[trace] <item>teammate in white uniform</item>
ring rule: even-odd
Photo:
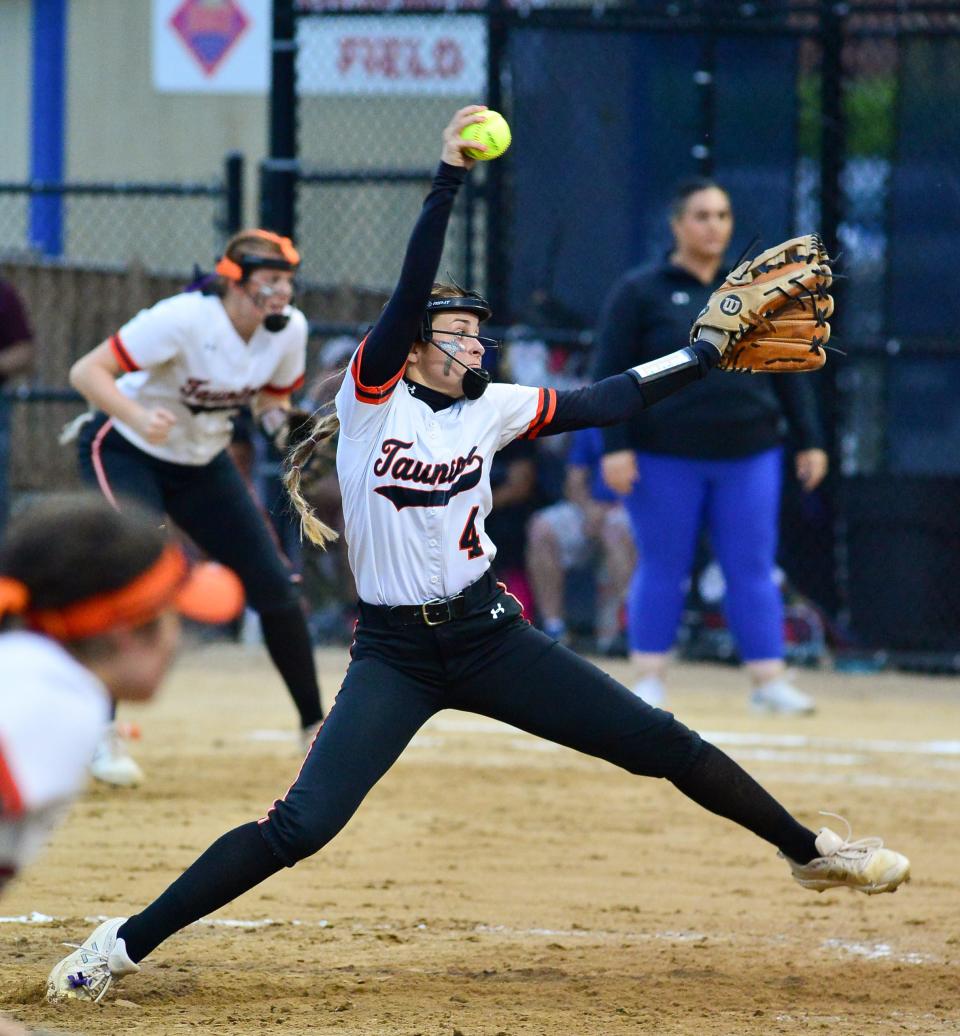
[[[241,603],[232,574],[210,565],[189,575],[187,561],[146,512],[129,505],[121,515],[98,494],[84,493],[49,499],[22,512],[9,524],[0,551],[0,708],[0,890],[37,855],[65,810],[87,781],[91,756],[109,720],[111,705],[117,699],[144,701],[153,696],[173,656],[179,628],[174,608],[198,620],[210,612],[210,593]],[[26,1036],[27,1029],[0,1016],[0,1036]]]
[[[48,996],[99,999],[114,978],[139,971],[139,961],[174,932],[222,906],[277,871],[315,853],[338,832],[425,721],[442,708],[456,708],[487,715],[644,775],[664,777],[706,809],[736,821],[779,849],[800,884],[817,889],[846,885],[867,892],[893,891],[910,873],[907,859],[872,840],[850,843],[825,827],[818,835],[801,825],[727,755],[525,621],[518,604],[490,575],[494,548],[482,526],[490,503],[490,456],[514,438],[622,420],[710,370],[723,348],[703,343],[570,393],[488,383],[480,367],[484,348],[479,322],[491,313],[484,299],[451,285],[433,285],[453,200],[471,164],[459,132],[483,110],[472,105],[457,112],[443,133],[442,162],[411,238],[397,287],[373,329],[357,351],[336,401],[336,416],[319,420],[310,438],[292,453],[289,487],[304,516],[306,532],[320,542],[330,535],[299,497],[298,470],[316,446],[340,424],[337,455],[350,557],[360,597],[358,626],[344,683],[293,785],[263,818],[225,833],[149,907],[129,919],[114,918],[100,925],[80,948],[55,966],[48,980]]]
[[[111,703],[119,699],[142,701],[152,697],[171,661],[179,630],[174,608],[199,619],[196,595],[204,592],[201,580],[188,577],[188,565],[180,549],[171,543],[146,512],[131,504],[120,514],[95,493],[56,497],[27,509],[10,522],[0,553],[0,625],[16,627],[0,634],[0,887],[36,855],[62,810],[84,785],[93,751],[109,721]]]
[[[249,403],[267,433],[283,446],[287,434],[291,393],[303,383],[307,332],[306,317],[291,305],[294,273],[300,258],[288,239],[260,230],[247,230],[231,239],[205,292],[192,290],[162,301],[135,316],[114,335],[73,365],[71,382],[100,412],[84,426],[78,441],[81,472],[114,503],[117,492],[138,500],[159,514],[167,513],[209,556],[238,572],[251,606],[259,612],[266,646],[297,707],[305,744],[309,744],[323,715],[309,634],[297,592],[263,518],[227,452],[234,415]],[[99,748],[93,764],[93,775],[114,784],[136,784],[143,777],[135,763],[124,753],[112,728]]]

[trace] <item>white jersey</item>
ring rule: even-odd
[[[64,806],[79,792],[86,782],[89,763],[110,716],[110,699],[105,686],[52,639],[26,631],[0,634],[0,881],[25,865],[42,846]]]
[[[230,443],[233,416],[261,390],[284,396],[303,384],[308,324],[302,312],[294,308],[287,326],[279,332],[268,332],[261,324],[248,343],[237,333],[218,296],[191,292],[170,297],[137,314],[110,339],[113,352],[125,374],[116,382],[123,393],[148,407],[165,407],[178,418],[163,445],[150,444],[125,423],[115,420],[113,425],[122,436],[149,455],[179,464],[202,465],[209,462]]]
[[[418,604],[455,594],[485,574],[497,551],[483,525],[492,505],[490,470],[493,455],[518,437],[532,437],[552,419],[556,396],[551,390],[492,383],[478,400],[461,399],[437,413],[410,392],[398,374],[387,386],[369,387],[359,381],[360,346],[335,400],[340,424],[337,459],[349,560],[361,601],[378,605]]]

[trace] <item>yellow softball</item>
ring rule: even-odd
[[[486,116],[482,123],[472,123],[461,131],[461,138],[468,140],[475,140],[487,145],[488,150],[466,149],[464,153],[469,158],[484,161],[500,157],[509,147],[512,139],[510,128],[504,117],[498,112],[488,110],[482,113]]]

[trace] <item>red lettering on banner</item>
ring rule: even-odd
[[[443,38],[436,41],[434,45],[434,58],[440,79],[454,78],[461,74],[464,66],[464,61],[462,52],[458,42],[451,38]]]
[[[337,63],[337,68],[340,73],[348,73],[354,62],[359,41],[354,37],[344,37],[339,40]]]
[[[420,41],[411,41],[411,49],[409,67],[410,74],[417,79],[427,79],[432,77],[432,71],[420,61]]]
[[[405,42],[396,38],[388,38],[380,42],[378,60],[377,65],[374,70],[379,71],[387,78],[396,79],[401,77],[402,73],[400,57]]]
[[[424,45],[423,40],[395,37],[359,36],[343,36],[338,39],[336,66],[340,75],[348,75],[360,68],[367,76],[397,81],[406,79],[423,80],[456,78],[462,74],[465,63],[463,53],[458,42],[452,38],[442,38],[435,41],[426,60],[423,53]]]

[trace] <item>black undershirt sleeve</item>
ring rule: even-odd
[[[612,289],[604,305],[598,325],[593,375],[598,382],[627,368],[646,358],[639,353],[647,332],[647,315],[653,311],[653,306],[647,304],[633,278],[625,275]],[[631,448],[628,428],[621,423],[607,427],[603,433],[604,453]]]
[[[719,361],[719,353],[709,344],[696,344],[693,348],[698,360],[698,365],[676,371],[642,385],[632,373],[626,372],[612,376],[580,389],[557,391],[555,410],[552,419],[539,430],[538,436],[549,435],[591,427],[607,427],[629,419],[685,386],[705,376]]]
[[[418,336],[420,323],[426,308],[441,259],[447,226],[457,192],[466,175],[467,170],[441,162],[410,237],[398,282],[386,306],[366,339],[361,357],[359,376],[365,386],[378,386],[386,384],[402,370],[412,345]]]

